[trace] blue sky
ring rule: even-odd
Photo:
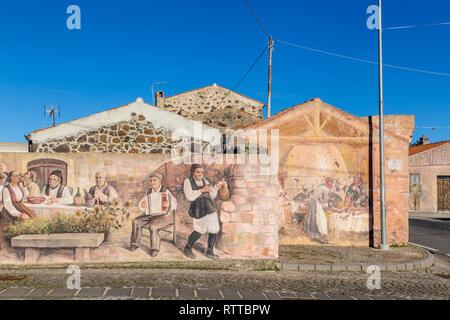
[[[151,103],[151,82],[169,81],[157,88],[165,91],[167,96],[216,83],[227,88],[233,88],[254,61],[266,44],[267,38],[254,19],[244,0],[217,1],[207,0],[182,1],[120,0],[23,1],[1,0],[0,6],[0,141],[25,142],[24,135],[49,125],[49,119],[43,116],[43,104],[62,105],[60,123],[132,102],[139,96]],[[276,43],[273,54],[272,114],[315,97],[358,116],[378,114],[378,89],[377,66],[343,59]],[[268,1],[251,0],[253,7],[267,30],[277,39],[377,62],[377,31],[366,28],[366,8],[378,0],[289,0]],[[416,127],[450,127],[450,77],[385,68],[385,114],[412,114],[416,116]],[[446,73],[450,73],[450,25],[396,30],[385,30],[384,35],[384,63]],[[450,0],[384,0],[384,27],[431,24],[450,21]],[[266,53],[236,91],[266,103],[268,53]],[[66,26],[67,8],[71,3],[81,7],[81,30],[68,30]],[[450,129],[438,128],[434,130],[415,128],[414,140],[426,133],[432,142],[450,139]]]

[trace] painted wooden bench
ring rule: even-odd
[[[104,233],[64,233],[60,234],[41,234],[23,235],[17,236],[11,239],[11,247],[16,248],[25,248],[25,252],[24,263],[37,263],[39,259],[41,249],[50,249],[73,248],[75,249],[75,260],[79,262],[87,262],[90,258],[90,249],[99,247],[104,240]]]

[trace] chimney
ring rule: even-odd
[[[157,107],[164,108],[164,93],[163,91],[159,91],[157,92],[156,93],[156,99],[155,97],[156,105]]]
[[[425,145],[429,144],[429,137],[428,137],[424,135],[420,138],[420,143],[421,145]]]

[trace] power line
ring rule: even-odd
[[[433,129],[431,130],[440,129],[450,129],[450,127],[414,127],[417,129]]]
[[[304,46],[297,44],[276,39],[275,41],[283,44],[292,46],[319,53],[325,54],[346,59],[375,65],[378,65],[378,62],[359,58],[349,56],[335,53],[333,52],[321,50],[309,47]],[[426,70],[401,66],[388,64],[383,64],[383,66],[393,68],[417,72],[430,74],[450,77],[450,74],[446,73],[437,72]]]
[[[383,30],[391,30],[402,29],[406,29],[422,27],[439,26],[446,25],[450,25],[450,22],[441,22],[443,23],[429,24],[421,25],[405,26],[393,27],[383,28]]]
[[[264,33],[269,37],[270,37],[270,35],[264,27],[259,19],[256,14],[248,0],[246,0],[246,2],[248,6],[256,20],[259,25]]]
[[[219,108],[219,107],[232,91],[234,91],[242,82],[250,72],[260,59],[266,51],[268,47],[269,46],[265,46],[265,47],[254,62],[251,66],[243,76],[231,90],[229,90],[229,91],[215,108]]]

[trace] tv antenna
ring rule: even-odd
[[[60,119],[60,106],[50,105],[48,105],[44,104],[44,117],[49,116],[52,120],[52,125],[54,128],[55,124],[55,122],[56,114]]]
[[[154,85],[159,84],[165,84],[169,83],[165,81],[163,82],[153,82],[151,83],[152,97],[152,102],[153,100],[152,104],[154,107],[155,103],[154,87]]]

